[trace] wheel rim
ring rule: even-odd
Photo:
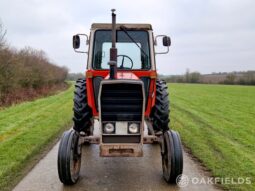
[[[74,137],[72,143],[71,151],[70,156],[70,171],[71,177],[74,182],[78,179],[81,165],[81,148],[78,144],[79,140],[79,137]]]
[[[162,156],[162,160],[163,174],[165,178],[165,179],[169,179],[170,178],[171,166],[171,160],[169,152],[168,153],[169,147],[169,141],[165,139],[167,139],[165,135],[164,138],[164,154]]]

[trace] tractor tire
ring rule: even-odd
[[[181,140],[179,135],[177,132],[168,130],[164,133],[163,137],[164,143],[163,142],[162,162],[163,176],[166,182],[175,184],[179,181],[180,181],[183,170],[183,158]]]
[[[169,125],[168,125],[170,121],[169,114],[170,110],[169,109],[169,99],[168,94],[169,96],[167,85],[165,81],[157,79],[156,84],[156,96],[155,105],[152,109],[150,117],[152,122],[152,124],[154,131],[164,131],[162,132],[169,130]]]
[[[66,185],[72,185],[74,184],[78,181],[81,164],[81,147],[79,144],[79,133],[72,129],[63,133],[59,147],[58,154],[58,172],[59,178],[62,183]]]
[[[92,117],[92,110],[88,104],[87,97],[86,79],[78,79],[76,82],[75,87],[74,96],[73,103],[74,101],[73,109],[74,113],[73,117],[74,127],[73,127],[75,131],[81,132],[81,131],[85,132],[87,136],[91,135],[92,133],[93,118]]]

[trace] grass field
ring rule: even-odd
[[[169,88],[171,100],[171,127],[181,133],[182,140],[186,147],[190,148],[193,154],[210,170],[215,177],[234,178],[235,183],[238,181],[238,177],[251,178],[252,184],[223,184],[224,187],[231,190],[244,190],[246,191],[255,190],[255,87],[241,86],[209,85],[173,84],[169,84]],[[30,162],[31,158],[39,153],[62,131],[70,125],[72,114],[72,107],[73,87],[70,87],[67,91],[45,98],[0,110],[0,190],[11,187],[20,176],[23,168]]]
[[[57,136],[62,131],[71,125],[72,111],[73,86],[66,91],[50,97],[39,99],[35,101],[23,103],[15,106],[0,110],[0,191],[11,188],[11,185],[15,184],[15,181],[26,165],[31,162],[31,158],[37,154],[42,152],[46,145],[50,144]]]
[[[186,147],[190,148],[193,154],[205,165],[210,169],[215,177],[234,178],[234,182],[238,183],[238,177],[250,177],[252,184],[234,184],[222,183],[225,188],[232,190],[243,190],[248,191],[255,190],[255,87],[241,86],[211,85],[169,84],[169,89],[171,100],[171,124],[172,128],[180,132],[182,140]]]

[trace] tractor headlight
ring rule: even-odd
[[[107,134],[111,134],[115,132],[115,124],[113,123],[107,123],[103,124],[103,133]]]
[[[128,128],[128,133],[131,134],[135,134],[139,133],[140,129],[140,127],[139,123],[129,123]]]

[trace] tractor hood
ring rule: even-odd
[[[134,73],[127,71],[117,71],[116,79],[126,79],[135,80],[139,80],[139,79]],[[110,75],[108,75],[104,78],[106,79],[110,79]]]

